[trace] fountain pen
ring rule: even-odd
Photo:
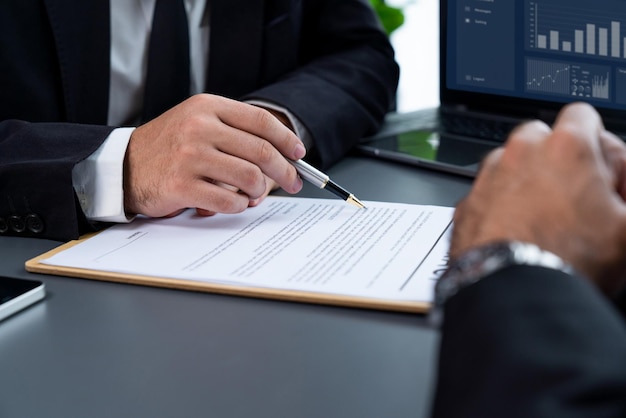
[[[314,185],[322,189],[326,189],[351,204],[360,208],[365,208],[365,205],[351,193],[332,181],[327,174],[320,171],[309,164],[302,160],[288,160],[293,165],[300,176]]]

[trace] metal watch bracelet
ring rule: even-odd
[[[436,326],[441,325],[443,318],[443,310],[445,302],[462,289],[499,270],[514,265],[528,265],[545,267],[561,271],[570,274],[574,273],[574,269],[555,254],[542,249],[534,244],[517,241],[499,241],[471,249],[452,261],[436,283],[435,288],[434,302],[429,317],[432,324]]]

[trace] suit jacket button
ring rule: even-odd
[[[9,228],[8,224],[4,217],[0,217],[0,234],[3,234],[7,232]]]
[[[25,217],[26,228],[30,231],[36,234],[43,232],[44,228],[44,223],[40,216],[36,214],[30,214]]]
[[[21,233],[25,231],[25,224],[24,220],[19,216],[17,215],[13,215],[8,218],[8,222],[10,227],[14,232]]]

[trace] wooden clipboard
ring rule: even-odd
[[[67,267],[60,267],[42,263],[41,261],[80,243],[96,234],[90,234],[78,240],[71,241],[25,262],[25,267],[28,272],[36,273],[112,282],[201,292],[279,300],[306,303],[341,306],[345,307],[424,314],[430,309],[431,304],[427,302],[411,301],[402,301],[350,296],[317,292],[300,291],[261,287],[255,287],[195,281],[193,280],[146,276],[97,270],[91,270]]]

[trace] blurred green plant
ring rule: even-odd
[[[389,6],[385,0],[369,0],[374,9],[378,15],[381,22],[385,31],[389,35],[394,31],[400,27],[404,22],[404,14],[401,8],[397,7]]]

